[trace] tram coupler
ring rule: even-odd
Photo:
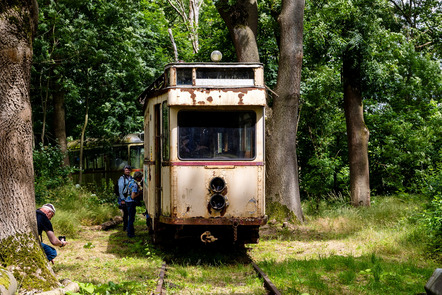
[[[201,241],[206,244],[209,243],[215,242],[215,241],[219,239],[215,237],[211,234],[211,232],[209,231],[204,232],[201,236]]]

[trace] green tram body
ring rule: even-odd
[[[144,133],[138,134],[128,134],[121,139],[117,139],[112,141],[108,140],[101,140],[90,138],[85,140],[83,151],[83,162],[82,185],[101,185],[104,180],[107,184],[111,179],[114,184],[123,173],[123,166],[130,165],[133,169],[132,174],[136,171],[142,171],[144,154]],[[68,153],[71,166],[79,169],[80,161],[80,140],[68,141]],[[73,179],[74,183],[79,183],[79,170],[73,174]]]

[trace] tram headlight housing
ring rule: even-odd
[[[229,205],[228,200],[226,195],[227,193],[227,186],[225,180],[221,177],[216,177],[212,178],[209,184],[209,190],[211,194],[209,201],[209,207],[210,207],[215,210],[220,211],[224,209]]]
[[[227,202],[225,197],[223,195],[219,194],[215,194],[211,196],[209,203],[212,208],[216,210],[221,210],[225,207],[226,207]]]
[[[210,190],[216,193],[220,193],[221,192],[225,189],[226,185],[225,181],[220,177],[214,177],[210,182],[209,186]]]

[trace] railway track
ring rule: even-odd
[[[257,274],[262,278],[264,282],[264,286],[267,291],[267,295],[281,295],[281,293],[271,281],[268,277],[258,266],[252,259],[249,259],[250,263],[253,267]],[[161,266],[157,285],[156,289],[154,293],[151,294],[155,295],[165,295],[166,293],[164,292],[165,288],[164,287],[167,268],[167,264],[163,262],[162,268]]]

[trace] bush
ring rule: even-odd
[[[52,220],[55,230],[59,233],[67,236],[74,237],[78,231],[81,225],[99,225],[117,215],[121,215],[116,205],[103,204],[98,201],[97,195],[82,187],[73,185],[71,182],[64,185],[53,189],[52,189],[47,200],[44,201],[53,203],[57,211],[56,216]],[[39,203],[37,204],[41,205],[44,203]]]
[[[101,185],[91,185],[87,186],[87,190],[93,191],[96,197],[96,201],[100,204],[107,204],[105,203],[113,204],[117,204],[117,197],[114,192],[114,182],[110,179],[109,178],[107,182],[105,178],[101,180]]]
[[[442,163],[439,163],[438,168],[430,173],[426,180],[427,185],[424,191],[424,193],[428,198],[432,200],[424,211],[422,215],[422,220],[424,227],[428,230],[429,236],[428,244],[432,252],[438,253],[442,253],[442,175],[440,172],[442,168]]]
[[[70,180],[68,176],[75,170],[68,166],[64,166],[64,160],[65,154],[61,151],[59,146],[52,146],[50,143],[47,147],[40,143],[39,147],[34,149],[33,153],[33,157],[35,184],[35,195],[37,203],[48,201],[51,199],[50,190],[68,183]]]

